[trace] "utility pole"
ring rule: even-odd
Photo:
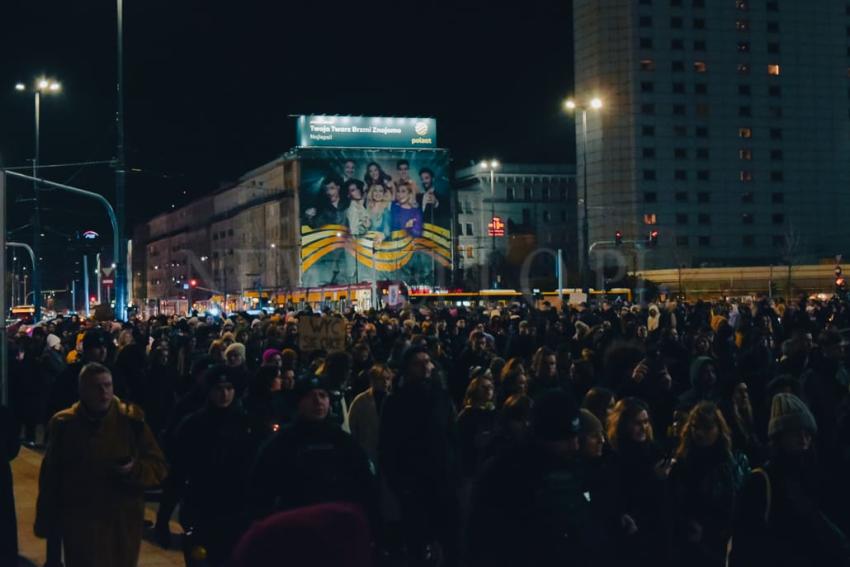
[[[88,263],[88,259],[87,254],[83,254],[83,270],[84,278],[83,276],[84,296],[84,310],[87,319],[90,315],[89,274]]]
[[[115,282],[116,293],[115,318],[122,320],[126,319],[127,281],[127,249],[126,226],[125,193],[125,164],[124,123],[124,83],[123,60],[123,0],[117,0],[117,103],[116,122],[117,138],[115,179],[116,183],[116,207],[119,238],[118,257],[113,259],[116,265]]]

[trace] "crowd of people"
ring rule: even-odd
[[[555,308],[549,305],[405,306],[395,310],[320,314],[346,319],[348,347],[336,352],[300,350],[297,320],[313,312],[281,310],[270,315],[235,314],[229,318],[161,316],[124,323],[58,319],[10,339],[11,405],[23,444],[47,447],[41,473],[36,533],[46,538],[54,560],[61,540],[67,567],[136,565],[146,488],[161,488],[155,534],[160,545],[173,545],[169,522],[177,509],[187,565],[278,565],[285,558],[295,565],[462,565],[488,567],[527,565],[849,566],[850,391],[849,304],[841,299],[760,300],[667,302],[639,306],[617,301]]]

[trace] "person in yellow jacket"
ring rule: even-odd
[[[53,416],[49,425],[49,441],[40,472],[35,531],[38,537],[63,538],[66,567],[136,567],[138,559],[143,530],[144,512],[144,489],[159,484],[166,475],[165,459],[139,408],[114,397],[111,372],[104,365],[92,362],[82,368],[79,378],[79,402]]]

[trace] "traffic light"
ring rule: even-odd
[[[836,265],[834,272],[835,274],[835,279],[834,283],[835,287],[835,293],[838,295],[843,295],[846,291],[846,281],[843,276],[842,269],[840,265]]]
[[[615,246],[619,246],[623,244],[623,235],[622,231],[618,230],[615,233]]]
[[[657,246],[658,242],[659,235],[659,231],[657,229],[651,231],[648,236],[647,241],[647,247],[653,247]]]
[[[189,282],[190,287],[194,288],[197,287],[198,283],[198,281],[197,280],[193,278],[194,279],[190,279]]]

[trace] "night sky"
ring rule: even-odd
[[[500,9],[480,0],[458,4],[451,2],[212,2],[200,0],[125,0],[126,131],[128,150],[128,226],[205,193],[288,150],[295,143],[293,114],[312,113],[437,117],[440,146],[451,150],[457,167],[489,155],[508,161],[553,162],[573,160],[573,127],[558,105],[572,86],[571,12],[568,1],[530,0]],[[63,94],[43,98],[41,164],[111,159],[115,152],[115,4],[109,0],[66,1],[6,0],[0,8],[4,28],[0,43],[0,135],[0,162],[7,166],[26,165],[33,153],[33,96],[14,91],[16,81],[30,84],[41,72],[62,82]],[[104,213],[94,204],[54,193],[44,194],[44,221],[50,229],[46,240],[47,284],[60,286],[68,279],[68,236],[91,227],[110,237]],[[43,170],[44,177],[94,190],[114,199],[114,175],[107,165]],[[15,181],[10,185],[10,230],[27,223],[31,204],[13,202],[31,196],[31,188]],[[14,239],[30,240],[28,231],[11,234]]]

